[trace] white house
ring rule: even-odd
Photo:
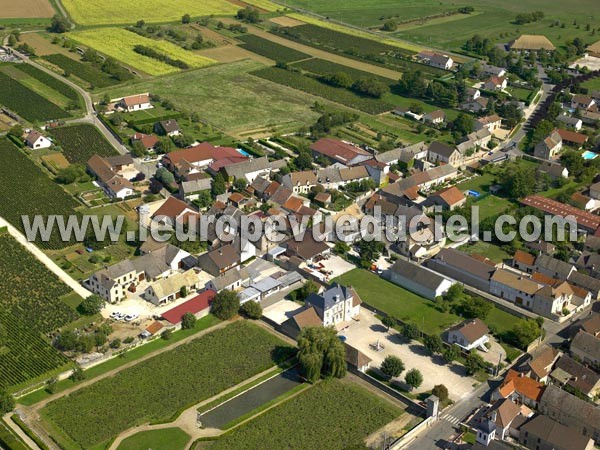
[[[489,340],[489,329],[480,319],[476,318],[474,319],[470,319],[455,327],[450,329],[448,332],[448,343],[455,344],[468,351],[477,348],[481,349],[483,351],[487,351],[485,345]]]
[[[25,142],[28,147],[32,149],[43,149],[51,147],[52,143],[51,141],[36,130],[32,130],[26,135]]]
[[[313,307],[323,322],[323,326],[334,326],[341,323],[346,322],[359,315],[361,301],[356,292],[349,286],[343,286],[335,283],[322,294],[311,294],[305,301],[306,305]]]
[[[189,293],[195,291],[199,288],[199,279],[193,268],[183,273],[177,273],[171,276],[159,280],[148,286],[144,292],[144,298],[152,303],[156,305],[162,305],[180,298]]]
[[[487,128],[490,133],[492,133],[496,130],[501,128],[501,117],[496,114],[487,116],[483,117],[476,120],[474,124],[475,130],[479,130],[485,128]]]
[[[453,282],[426,268],[408,261],[399,258],[389,269],[385,275],[390,281],[426,298],[433,300],[437,297],[445,294],[452,285]]]
[[[153,107],[150,101],[150,97],[149,93],[140,94],[126,97],[119,100],[118,105],[123,109],[128,112],[132,112],[142,110],[149,109]]]
[[[542,286],[536,282],[524,276],[504,269],[497,269],[490,279],[490,293],[499,297],[510,301],[518,305],[531,309],[533,304],[535,295]]]
[[[446,70],[450,70],[454,63],[453,59],[447,55],[429,51],[423,51],[417,55],[417,59],[422,63],[434,67]]]
[[[484,87],[486,90],[493,91],[499,91],[507,88],[507,82],[508,84],[506,77],[492,76],[484,82]]]

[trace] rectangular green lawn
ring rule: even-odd
[[[341,284],[350,285],[356,289],[362,301],[398,319],[415,323],[427,334],[439,334],[451,326],[460,321],[459,317],[450,313],[443,313],[436,309],[434,303],[386,280],[364,269],[355,269],[333,280]]]
[[[347,380],[334,380],[324,381],[267,412],[214,442],[209,448],[213,450],[229,450],[233,449],[256,450],[276,450],[283,449],[306,450],[345,450],[365,448],[363,440],[369,435],[402,414],[402,410],[379,398],[360,386]]]
[[[262,328],[245,321],[239,321],[217,330],[167,352],[162,353],[141,363],[50,403],[41,411],[53,435],[62,435],[63,440],[85,448],[91,448],[108,441],[123,431],[143,422],[169,419],[185,408],[219,393],[265,370],[290,356],[292,349],[279,339]]]

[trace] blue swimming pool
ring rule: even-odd
[[[469,190],[468,189],[467,194],[474,197],[479,197],[480,195],[481,194],[477,191],[473,190]]]
[[[587,151],[587,150],[582,153],[582,157],[586,160],[591,160],[595,159],[598,155],[598,154],[591,151]]]
[[[246,157],[252,156],[247,152],[242,149],[238,148],[236,150],[241,154],[244,156],[248,156]]]

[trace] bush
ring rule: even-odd
[[[169,329],[167,329],[162,332],[161,337],[164,340],[170,340],[172,336],[172,331]]]
[[[247,318],[257,320],[261,318],[262,314],[262,307],[258,302],[254,301],[248,301],[241,305],[239,310],[240,314]]]
[[[79,313],[83,315],[90,316],[97,314],[101,311],[105,304],[105,300],[98,295],[94,294],[88,297],[82,301],[79,305],[77,309]]]
[[[229,290],[221,290],[215,297],[211,305],[211,313],[221,320],[229,320],[234,317],[240,308],[240,304],[239,295],[233,291]]]
[[[195,315],[191,313],[188,312],[183,315],[181,325],[182,329],[192,329],[195,327],[196,321],[197,320]]]
[[[435,385],[432,390],[432,394],[438,397],[441,403],[443,403],[447,401],[449,397],[449,393],[447,388],[443,385],[441,384],[439,385]]]
[[[15,403],[13,396],[11,394],[4,390],[0,390],[0,415],[3,415],[13,410]]]
[[[112,349],[116,349],[120,347],[121,345],[121,339],[117,338],[116,338],[110,342],[110,346]]]

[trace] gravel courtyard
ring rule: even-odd
[[[414,341],[409,343],[393,329],[390,333],[386,333],[386,327],[368,310],[362,309],[360,315],[360,321],[351,323],[339,333],[347,337],[347,343],[357,348],[372,359],[371,367],[379,367],[384,358],[390,354],[401,358],[405,365],[405,372],[399,376],[402,380],[405,373],[412,368],[417,368],[422,372],[424,380],[420,388],[416,392],[428,391],[438,384],[443,384],[448,388],[451,399],[456,401],[467,395],[474,389],[473,385],[478,382],[472,378],[467,376],[463,367],[455,364],[448,366],[440,356],[431,357],[421,343]],[[370,347],[378,341],[384,346],[383,350],[377,351]]]

